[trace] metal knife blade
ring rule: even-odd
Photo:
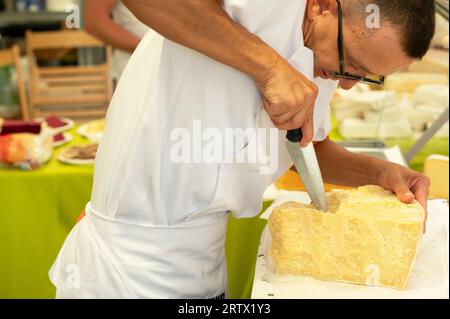
[[[301,148],[299,142],[293,142],[288,138],[286,145],[287,149],[302,180],[314,206],[318,209],[324,212],[328,211],[327,197],[325,192],[323,180],[313,144],[311,142],[306,148]]]

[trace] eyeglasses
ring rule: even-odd
[[[374,85],[384,86],[385,78],[384,76],[368,76],[366,77],[352,74],[345,72],[344,52],[343,37],[343,24],[342,20],[343,20],[342,8],[340,0],[336,0],[338,5],[338,39],[339,61],[339,72],[333,72],[332,75],[337,78],[345,79],[362,83]]]

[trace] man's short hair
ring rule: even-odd
[[[409,57],[416,59],[421,59],[427,52],[435,33],[436,15],[435,0],[349,0],[346,7],[350,12],[361,11],[358,9],[354,11],[355,7],[364,8],[361,13],[365,14],[365,8],[369,5],[376,5],[380,8],[381,22],[386,21],[390,22],[394,27],[398,27],[401,33],[403,41],[402,45],[405,52]]]

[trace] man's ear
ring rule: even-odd
[[[329,11],[334,15],[337,15],[337,1],[335,0],[308,0],[307,7],[307,11],[308,17],[309,19],[313,19],[324,14],[324,12]]]

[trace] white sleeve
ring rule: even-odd
[[[317,128],[313,131],[315,131],[314,138],[314,142],[319,142],[325,140],[329,135],[331,131],[331,119],[330,108],[326,107],[320,115],[316,117],[316,115],[315,116],[314,123],[315,121],[315,128],[316,126],[316,119],[317,117]]]
[[[275,12],[280,12],[287,3],[296,0],[223,0],[223,9],[228,13],[233,20],[246,28],[249,32],[255,33],[262,24]]]
[[[324,140],[328,137],[330,133],[332,128],[331,117],[330,104],[333,97],[337,88],[338,82],[336,81],[326,80],[319,78],[315,78],[314,83],[318,86],[319,90],[319,94],[316,101],[314,112],[314,141],[318,142]]]

